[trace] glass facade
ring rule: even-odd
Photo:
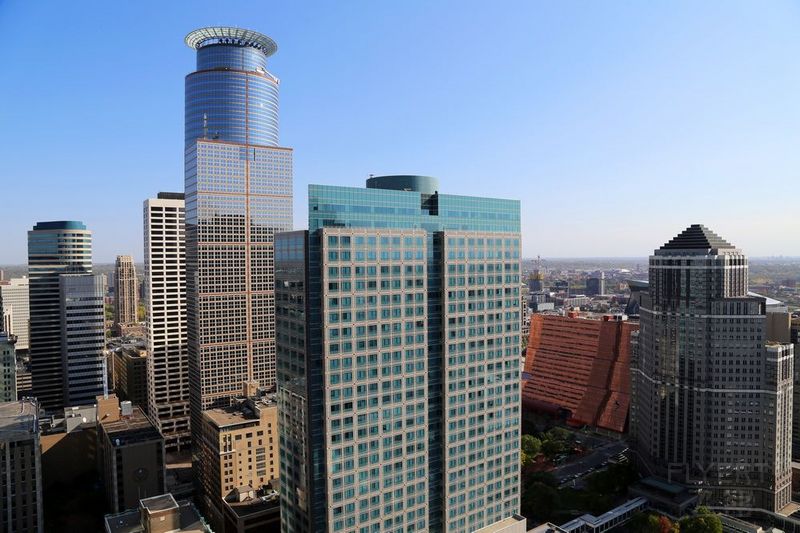
[[[65,398],[62,361],[60,294],[59,275],[70,273],[92,273],[92,235],[83,223],[75,221],[38,222],[28,234],[29,305],[30,309],[30,351],[33,392],[44,409],[57,410],[65,406]]]
[[[292,229],[292,150],[278,146],[277,97],[278,80],[265,70],[267,56],[274,51],[263,47],[272,40],[254,32],[232,28],[207,28],[190,33],[186,43],[197,49],[197,70],[186,77],[185,126],[185,194],[187,329],[191,427],[196,458],[206,456],[209,444],[203,441],[202,410],[229,405],[231,398],[242,396],[245,384],[267,390],[275,385],[275,316],[273,234]],[[199,482],[206,508],[220,499],[219,487],[204,478],[204,468],[198,468]],[[206,31],[241,36],[208,40],[193,44],[192,36]]]
[[[185,136],[187,147],[199,139],[221,140],[243,144],[266,146],[278,146],[278,79],[266,71],[266,55],[261,51],[248,46],[216,44],[198,49],[197,57],[197,70],[186,77],[185,98]]]
[[[305,468],[281,469],[283,509],[293,520],[284,520],[283,531],[473,531],[515,514],[519,507],[518,483],[520,422],[519,201],[437,194],[431,177],[372,178],[367,189],[309,185],[309,231],[303,252],[304,290],[289,291],[293,271],[288,250],[298,249],[295,234],[281,235],[277,245],[279,398],[285,401],[284,389],[301,396],[306,415],[281,421],[281,459],[299,464],[296,434],[305,433]],[[290,323],[282,318],[293,310],[285,303],[304,295],[305,331],[302,346],[283,335]],[[307,502],[293,499],[299,488]],[[291,425],[305,423],[303,431]],[[287,298],[279,296],[284,285]]]

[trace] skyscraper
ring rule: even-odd
[[[74,406],[94,403],[97,396],[107,394],[105,347],[105,319],[104,298],[106,289],[102,276],[89,274],[61,274],[60,280],[62,374],[65,406]]]
[[[273,40],[257,32],[231,27],[214,27],[195,30],[186,36],[186,44],[197,51],[197,69],[186,77],[185,118],[186,265],[187,309],[191,423],[196,451],[200,454],[202,410],[228,406],[233,397],[240,395],[246,382],[267,388],[275,385],[275,343],[273,235],[292,227],[292,149],[278,147],[278,79],[266,70],[267,58],[278,49]]]
[[[692,225],[659,249],[650,258],[648,295],[643,296],[640,307],[640,330],[632,366],[631,438],[640,461],[647,465],[647,471],[700,490],[701,503],[717,506],[779,510],[791,501],[791,448],[793,347],[765,342],[766,299],[748,293],[748,260],[743,253],[702,225]]]
[[[525,521],[514,517],[519,508],[520,373],[520,207],[518,201],[439,194],[436,179],[422,176],[383,176],[368,179],[366,189],[311,185],[309,189],[309,230],[282,234],[276,239],[276,278],[282,531],[428,531],[471,532],[507,519],[514,531],[525,531]]]
[[[115,288],[114,309],[115,331],[121,335],[123,331],[123,326],[136,323],[138,320],[137,314],[138,304],[138,283],[134,261],[132,256],[128,255],[119,255],[116,259],[114,277]]]
[[[144,202],[144,250],[147,314],[147,375],[148,413],[156,421],[159,431],[164,435],[166,449],[170,452],[189,448],[191,443],[189,421],[189,384],[186,305],[185,235],[184,231],[185,211],[184,193],[162,193]]]
[[[4,317],[8,317],[7,323],[3,327],[7,333],[13,334],[17,338],[16,349],[19,352],[23,351],[27,352],[29,348],[29,327],[30,320],[29,297],[29,281],[27,277],[21,277],[8,280],[0,281],[0,306]]]
[[[16,381],[17,377],[16,366],[17,366],[15,346],[16,340],[14,336],[4,332],[0,332],[0,402],[13,402],[17,400],[17,385]]]
[[[59,275],[67,273],[92,273],[92,234],[83,223],[76,221],[38,222],[28,234],[29,301],[30,307],[30,352],[33,392],[43,408],[50,410],[58,410],[64,406]]]

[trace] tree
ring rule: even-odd
[[[666,516],[658,515],[651,513],[639,512],[632,517],[626,525],[626,530],[632,533],[678,533],[679,529],[678,525],[669,520]]]
[[[566,447],[563,441],[557,440],[547,440],[542,443],[542,451],[546,456],[551,458],[555,456],[564,452]]]
[[[531,518],[536,518],[541,520],[548,521],[552,519],[558,506],[558,493],[555,489],[541,482],[533,482],[526,487],[523,493],[521,501],[521,510],[524,516]]]
[[[531,435],[523,435],[521,441],[521,446],[524,451],[528,454],[534,456],[538,455],[541,451],[541,447],[542,443],[541,440]]]
[[[545,433],[547,440],[554,440],[563,442],[571,439],[572,435],[569,431],[563,428],[559,427],[554,427]]]
[[[701,506],[696,509],[694,516],[683,518],[680,522],[680,529],[682,533],[723,533],[722,524],[720,518],[706,507]]]

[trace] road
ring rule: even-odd
[[[572,476],[577,475],[581,476],[585,475],[590,468],[596,469],[604,462],[610,458],[624,451],[627,447],[626,443],[622,442],[611,442],[594,449],[591,453],[574,461],[555,468],[552,472],[560,484],[567,482]]]

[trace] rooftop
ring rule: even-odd
[[[735,247],[720,237],[702,224],[692,224],[681,233],[662,246],[660,250],[668,250],[677,249],[681,250],[692,249],[704,250],[713,249],[733,249]]]
[[[34,225],[33,230],[54,230],[58,229],[62,230],[67,229],[72,229],[87,230],[85,224],[79,221],[49,221],[45,222],[39,222]]]
[[[217,44],[227,44],[239,46],[247,46],[258,49],[268,57],[274,54],[277,50],[277,44],[270,37],[255,31],[240,28],[230,27],[205,27],[190,32],[185,38],[185,43],[191,48],[198,50],[206,46]]]
[[[178,504],[171,493],[168,493],[140,500],[140,507],[147,510],[149,513],[167,510],[177,508]]]
[[[140,508],[130,510],[114,515],[107,515],[105,519],[106,531],[113,533],[141,533],[148,530],[142,523],[142,516],[139,510],[143,508],[151,512],[172,509],[179,513],[180,521],[180,529],[174,531],[189,533],[211,533],[211,530],[193,504],[188,501],[176,502],[170,493],[146,499],[140,501]],[[159,502],[168,503],[173,506],[162,509],[152,509],[151,505]],[[145,503],[152,500],[154,503]]]
[[[35,402],[28,400],[0,403],[0,439],[5,440],[12,438],[19,438],[34,434],[38,432],[38,408]]]
[[[273,407],[276,408],[276,403],[274,395],[267,395],[256,399],[255,398],[244,400],[240,403],[227,408],[217,408],[204,411],[204,414],[219,428],[223,428],[251,422],[256,422],[260,419],[260,415],[256,410]]]
[[[511,527],[521,522],[524,524],[527,520],[523,517],[518,515],[509,517],[485,527],[477,530],[475,533],[497,533],[505,531],[512,531]]]
[[[140,407],[134,406],[132,416],[121,416],[119,420],[109,421],[99,421],[104,431],[110,438],[116,440],[115,445],[119,446],[135,442],[160,439],[161,435],[151,422],[144,414]]]

